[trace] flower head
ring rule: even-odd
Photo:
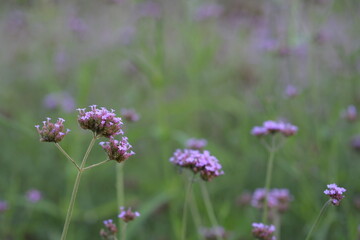
[[[285,212],[289,207],[289,205],[293,198],[290,194],[288,189],[271,189],[268,194],[267,199],[268,207],[277,211],[281,213]],[[251,201],[252,206],[258,208],[263,208],[265,200],[266,192],[266,190],[262,188],[258,189],[256,189],[253,194]]]
[[[139,119],[140,118],[136,111],[133,109],[122,109],[121,112],[121,114],[126,121],[131,122],[137,122]]]
[[[342,112],[341,116],[345,119],[350,122],[354,122],[357,118],[357,110],[355,106],[353,105],[351,105],[347,107],[347,109]]]
[[[296,97],[299,93],[298,88],[293,85],[287,85],[285,89],[284,94],[287,98],[292,98]]]
[[[219,226],[211,228],[204,228],[200,229],[200,232],[206,240],[215,240],[219,238],[223,238],[223,239],[227,237],[227,234],[223,227]]]
[[[110,111],[103,107],[101,109],[97,109],[95,105],[90,106],[91,111],[85,112],[85,109],[78,109],[79,113],[78,120],[81,128],[90,130],[94,132],[98,136],[103,136],[108,138],[115,135],[123,134],[122,127],[123,122],[121,118],[116,116],[113,109]]]
[[[134,220],[135,218],[140,216],[139,212],[132,212],[130,207],[129,209],[128,207],[128,211],[127,209],[126,211],[124,207],[120,207],[121,213],[117,216],[120,218],[125,222],[126,222],[126,223]]]
[[[101,229],[100,234],[100,236],[104,239],[113,239],[113,237],[117,232],[118,231],[116,225],[114,224],[112,219],[108,219],[110,220],[104,220],[103,222],[106,228],[107,229]]]
[[[5,212],[8,208],[8,203],[6,201],[0,200],[0,213]]]
[[[204,139],[199,139],[191,138],[186,141],[186,147],[190,149],[197,150],[201,150],[207,145],[207,141]]]
[[[324,194],[328,195],[331,199],[331,203],[336,206],[338,206],[340,203],[341,199],[345,198],[344,197],[343,194],[346,190],[345,188],[339,187],[334,183],[332,184],[327,185],[328,190],[327,188],[324,192]]]
[[[256,126],[252,128],[251,134],[255,136],[265,136],[271,134],[281,133],[283,136],[288,137],[293,135],[297,133],[298,129],[298,127],[293,125],[292,124],[279,121],[280,122],[269,120],[264,122],[262,126]]]
[[[253,223],[252,226],[253,227],[252,232],[254,237],[260,240],[276,240],[276,237],[274,236],[273,235],[275,231],[275,226],[273,225],[266,225],[262,223]]]
[[[50,122],[51,118],[47,118],[47,120],[43,121],[43,125],[41,129],[39,125],[36,125],[37,130],[40,135],[40,141],[45,142],[53,142],[57,143],[61,141],[64,137],[70,130],[68,128],[65,132],[63,123],[66,121],[60,117],[56,123],[52,123]]]
[[[30,189],[30,190],[26,192],[26,198],[29,202],[34,203],[39,202],[42,198],[42,194],[39,190],[35,189]]]
[[[195,173],[200,173],[201,178],[206,181],[210,181],[215,177],[225,174],[221,169],[222,167],[219,162],[217,158],[211,155],[209,151],[199,152],[201,151],[186,149],[182,150],[178,149],[170,159],[170,163],[171,162],[181,167],[188,168]]]
[[[120,163],[121,162],[125,161],[127,159],[131,156],[135,154],[133,151],[131,151],[132,146],[128,143],[128,138],[123,136],[121,141],[116,140],[112,137],[111,136],[109,142],[99,142],[102,147],[107,153],[110,160],[114,160]]]

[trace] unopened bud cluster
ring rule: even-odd
[[[202,179],[206,181],[209,181],[216,177],[224,174],[222,167],[217,158],[211,155],[209,151],[205,151],[201,152],[197,150],[193,150],[187,149],[181,150],[179,149],[174,152],[173,158],[172,156],[169,161],[178,166],[190,169],[195,173],[199,173]]]

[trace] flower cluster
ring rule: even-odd
[[[299,93],[298,88],[293,85],[287,85],[284,91],[284,95],[288,98],[292,98],[296,97]]]
[[[290,202],[293,198],[290,194],[288,189],[273,189],[269,191],[267,198],[268,207],[272,209],[276,209],[278,212],[282,213],[286,211],[289,207]],[[266,190],[262,188],[263,189],[256,189],[254,193],[253,194],[251,202],[252,206],[258,208],[263,208],[265,200],[266,192]]]
[[[226,239],[227,235],[227,234],[223,227],[219,226],[211,228],[204,228],[200,229],[200,232],[203,237],[207,240],[217,240],[219,238]]]
[[[107,220],[103,221],[104,225],[105,225],[106,229],[101,229],[100,234],[100,235],[103,239],[110,240],[116,239],[115,235],[117,232],[118,231],[116,225],[114,224],[112,219]]]
[[[79,111],[78,122],[81,128],[90,130],[94,132],[98,136],[103,136],[108,138],[115,135],[123,134],[122,127],[123,122],[121,118],[117,117],[113,110],[110,111],[103,107],[101,109],[97,109],[95,105],[90,106],[91,111],[85,112],[85,109],[76,109]]]
[[[204,149],[207,144],[207,141],[204,139],[199,139],[191,138],[186,141],[186,147],[190,149],[196,150],[200,150]]]
[[[127,209],[126,211],[124,207],[120,207],[121,213],[117,216],[120,218],[126,223],[127,223],[134,220],[136,218],[140,216],[140,213],[138,212],[132,212],[130,207],[129,209],[128,207],[128,211]]]
[[[41,129],[39,125],[36,125],[37,130],[40,135],[40,141],[45,142],[52,142],[57,143],[61,141],[64,137],[71,130],[67,129],[65,132],[63,123],[66,121],[60,117],[56,123],[54,123],[50,122],[51,118],[47,118],[47,120],[43,121],[43,125]]]
[[[26,192],[26,198],[29,202],[34,203],[35,203],[39,202],[42,198],[42,194],[39,190],[35,189],[30,189],[30,190]]]
[[[254,237],[260,240],[276,240],[276,237],[274,236],[273,235],[275,231],[275,226],[273,225],[266,225],[262,223],[253,223],[252,226],[253,227],[252,232]]]
[[[0,200],[0,213],[5,212],[8,208],[8,203],[6,201]]]
[[[345,119],[350,122],[354,122],[357,118],[357,110],[355,106],[353,105],[351,105],[347,107],[347,109],[342,112],[341,116]]]
[[[131,156],[135,154],[133,151],[131,151],[132,146],[128,143],[128,138],[123,136],[121,141],[116,140],[112,137],[111,136],[109,142],[100,142],[100,144],[105,151],[106,151],[110,160],[114,160],[120,163],[124,161],[130,157]]]
[[[206,181],[209,181],[218,176],[219,176],[225,173],[221,169],[222,167],[219,162],[217,158],[211,155],[209,151],[199,152],[201,151],[186,149],[182,150],[178,149],[170,159],[170,162],[181,167],[188,168],[195,173],[200,173],[201,178]]]
[[[336,206],[338,206],[339,205],[341,200],[344,198],[343,194],[346,190],[345,188],[339,187],[334,183],[332,184],[327,185],[327,188],[329,188],[324,191],[324,194],[328,195],[331,199],[331,203]]]
[[[269,120],[270,121],[265,121],[262,126],[256,126],[252,129],[251,134],[257,136],[263,136],[271,134],[280,133],[284,136],[287,137],[291,136],[297,133],[298,129],[298,127],[293,125],[289,123],[282,122],[278,122]]]
[[[121,114],[126,121],[129,122],[137,122],[140,118],[137,112],[133,109],[122,109],[121,112]]]

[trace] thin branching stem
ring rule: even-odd
[[[187,218],[187,208],[190,197],[191,198],[190,196],[192,192],[192,186],[195,178],[195,174],[194,173],[192,177],[189,181],[187,189],[185,195],[184,203],[183,207],[182,222],[181,239],[181,240],[185,240],[186,239],[185,235],[186,237]]]
[[[118,208],[124,206],[124,197],[125,199],[124,190],[124,178],[123,169],[124,163],[120,163],[116,165],[116,186],[117,202]],[[123,229],[125,225],[125,224],[119,217],[118,222],[121,230],[122,229]],[[121,232],[119,232],[119,238],[121,239],[122,237]],[[121,211],[119,208],[119,215]]]
[[[78,191],[79,186],[84,167],[88,158],[89,154],[90,153],[97,138],[96,135],[94,135],[83,158],[80,166],[80,170],[78,171],[76,179],[74,185],[73,190],[70,201],[69,206],[67,212],[66,219],[64,225],[63,231],[61,236],[61,240],[66,240],[66,238],[69,226],[71,221],[73,209]]]
[[[108,159],[106,160],[105,160],[101,162],[94,164],[91,165],[82,169],[82,171],[85,171],[95,167],[99,166],[108,162],[112,160]]]
[[[74,164],[78,171],[80,171],[80,168],[77,164],[67,153],[59,144],[60,143],[55,143],[56,147],[65,155],[68,160],[69,160]]]

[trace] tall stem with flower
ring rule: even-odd
[[[101,165],[111,160],[115,160],[121,162],[125,160],[135,153],[131,151],[130,152],[131,146],[127,141],[127,137],[123,137],[121,141],[114,140],[114,136],[121,134],[123,134],[122,127],[122,120],[114,114],[114,110],[109,111],[105,108],[98,109],[95,104],[94,106],[90,106],[91,111],[86,112],[85,109],[78,109],[79,111],[78,122],[81,128],[92,131],[93,135],[92,139],[82,160],[80,166],[76,162],[58,143],[67,135],[70,130],[64,130],[64,119],[59,118],[57,122],[54,123],[50,122],[50,118],[43,122],[42,128],[38,125],[35,126],[40,136],[40,141],[45,142],[53,142],[56,146],[76,168],[78,173],[75,181],[63,229],[61,237],[61,240],[66,240],[67,235],[72,216],[72,214],[76,199],[82,175],[83,172],[90,169]],[[86,162],[95,143],[95,141],[101,137],[111,138],[109,142],[102,142],[100,144],[108,154],[108,159],[93,165],[86,167]]]

